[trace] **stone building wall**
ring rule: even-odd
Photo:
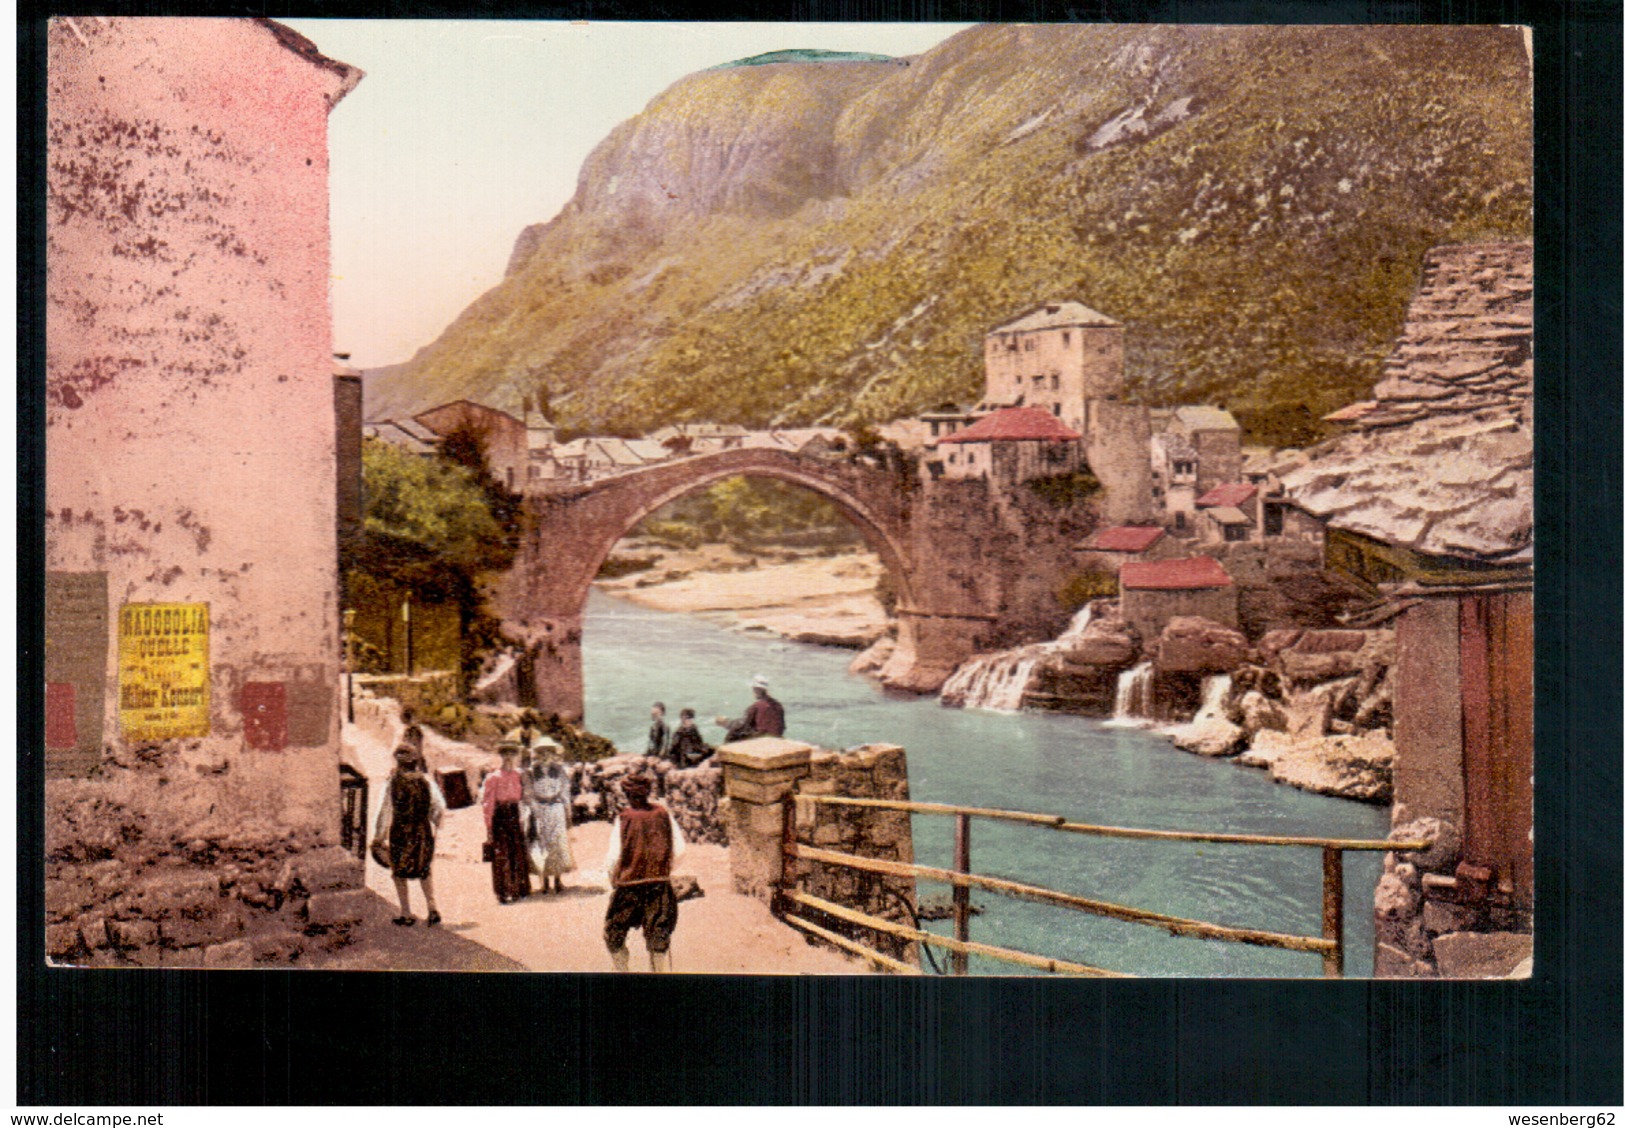
[[[1184,616],[1204,618],[1231,628],[1238,626],[1236,588],[1232,585],[1218,588],[1159,590],[1130,588],[1123,591],[1121,598],[1122,616],[1144,641],[1158,637],[1173,618]]]
[[[1089,468],[1104,488],[1100,503],[1102,522],[1107,525],[1150,522],[1155,516],[1151,491],[1151,468],[1148,456],[1151,431],[1150,411],[1146,406],[1107,399],[1093,399],[1086,405],[1085,456]]]
[[[1397,619],[1393,712],[1396,747],[1391,838],[1434,840],[1429,850],[1388,853],[1375,901],[1378,977],[1474,977],[1511,974],[1532,952],[1533,603],[1530,590],[1443,593],[1418,599]]]
[[[197,949],[212,933],[177,925],[210,914],[204,884],[225,888],[224,865],[260,876],[283,857],[338,840],[339,649],[335,408],[328,299],[327,112],[361,77],[278,24],[254,20],[118,18],[52,21],[48,31],[46,434],[47,687],[47,892],[54,953],[63,956],[68,925],[89,932],[89,951],[107,950],[93,917],[130,923],[146,949],[150,923],[174,951]],[[197,890],[175,917],[143,891],[196,879]]]

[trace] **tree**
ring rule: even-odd
[[[424,458],[370,437],[363,442],[363,475],[367,502],[361,539],[345,563],[346,569],[374,581],[409,590],[423,603],[455,603],[461,629],[461,663],[465,678],[478,668],[481,652],[498,640],[497,622],[483,610],[479,579],[483,573],[505,570],[513,561],[517,542],[513,521],[518,503],[490,478],[443,454]]]

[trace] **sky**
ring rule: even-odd
[[[362,69],[367,75],[329,117],[334,346],[360,368],[402,362],[436,337],[472,300],[501,281],[515,239],[523,227],[550,219],[570,200],[583,160],[614,126],[635,115],[674,81],[698,70],[769,51],[811,48],[902,56],[922,53],[969,25],[889,23],[840,24],[282,20],[312,40],[324,54]]]

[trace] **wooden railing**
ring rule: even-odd
[[[1071,822],[1062,816],[899,800],[800,795],[796,802],[872,808],[955,817],[953,869],[871,858],[798,843],[792,804],[786,804],[784,843],[786,885],[781,894],[785,901],[881,933],[949,951],[953,975],[967,975],[970,954],[1053,972],[1093,976],[1121,976],[1125,973],[969,941],[970,889],[974,887],[1016,898],[1160,928],[1174,935],[1320,954],[1323,977],[1340,978],[1344,972],[1343,852],[1426,850],[1432,842],[1260,835],[1214,832],[1153,830]],[[1322,854],[1322,924],[1320,937],[1230,926],[1151,911],[972,872],[970,858],[972,818],[1019,823],[1067,833],[1130,839],[1319,848]],[[953,938],[945,937],[836,904],[795,889],[787,876],[794,873],[793,858],[873,873],[947,884],[952,887]],[[823,927],[794,912],[784,912],[785,921],[855,953],[888,970],[917,975],[919,969]]]

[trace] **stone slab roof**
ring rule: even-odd
[[[1219,505],[1207,509],[1207,515],[1221,524],[1228,525],[1235,525],[1252,524],[1251,519],[1240,509],[1230,506]]]
[[[1120,327],[1121,323],[1078,302],[1072,301],[1057,301],[1044,303],[989,331],[990,335],[996,333],[1022,332],[1064,327]]]
[[[363,435],[375,438],[416,454],[432,454],[436,448],[435,443],[427,441],[404,428],[397,421],[379,421],[365,424],[363,428]]]
[[[1329,525],[1426,554],[1501,562],[1528,560],[1532,543],[1533,446],[1529,415],[1532,391],[1532,247],[1525,243],[1437,247],[1425,257],[1423,279],[1374,400],[1343,410],[1354,431],[1305,451],[1306,462],[1280,477],[1287,498]]]
[[[1218,560],[1206,555],[1171,560],[1124,563],[1120,574],[1120,586],[1126,590],[1182,590],[1229,587],[1232,581],[1227,571]]]
[[[1005,441],[1075,441],[1082,437],[1048,411],[1031,407],[1004,408],[950,436],[939,439],[938,444]]]
[[[1524,411],[1532,395],[1533,265],[1531,243],[1451,245],[1430,250],[1424,258],[1422,282],[1408,310],[1405,326],[1370,400],[1350,405],[1326,417],[1329,421],[1351,423],[1363,429],[1407,424],[1431,416]]]
[[[1232,414],[1223,408],[1207,405],[1189,405],[1175,408],[1172,414],[1172,421],[1176,421],[1189,431],[1240,430],[1239,424]]]

